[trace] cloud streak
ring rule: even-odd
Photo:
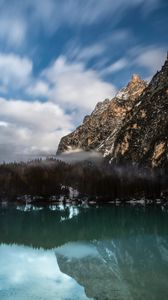
[[[11,87],[9,88],[17,89],[26,85],[27,85],[32,73],[32,70],[33,66],[32,61],[25,57],[21,57],[12,53],[8,54],[0,53],[0,82],[2,86],[6,88]]]
[[[105,68],[101,71],[100,72],[101,75],[105,75],[113,73],[115,73],[124,69],[129,63],[127,59],[126,58],[122,58],[114,62]]]
[[[66,1],[66,0],[61,1],[57,0],[28,0],[20,1],[16,0],[10,1],[0,1],[1,8],[0,13],[0,39],[2,41],[10,46],[23,46],[25,42],[29,37],[30,32],[33,34],[38,33],[41,29],[51,35],[58,30],[61,26],[69,26],[73,27],[74,25],[89,26],[97,24],[108,18],[113,18],[112,24],[114,28],[122,18],[124,14],[133,8],[138,8],[141,13],[148,14],[158,8],[159,0],[139,0],[129,1],[121,0],[115,1],[103,0],[105,1],[97,0],[87,0],[83,1],[73,0]],[[117,12],[117,18],[115,17]]]

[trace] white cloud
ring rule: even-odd
[[[125,68],[129,63],[127,60],[128,59],[122,58],[118,60],[105,68],[100,72],[103,75],[105,75],[117,72]]]
[[[8,125],[8,123],[3,121],[0,121],[0,127],[7,127]]]
[[[3,155],[7,152],[9,157],[13,157],[16,153],[17,155],[28,154],[37,154],[40,152],[50,152],[55,153],[56,150],[61,137],[69,133],[72,128],[71,118],[67,115],[64,112],[59,106],[53,103],[42,103],[37,101],[35,102],[28,102],[21,100],[12,100],[8,101],[0,97],[0,141],[1,153],[0,160],[3,161]]]
[[[96,58],[103,54],[103,51],[104,53],[106,49],[106,45],[103,45],[103,40],[101,44],[95,43],[97,44],[93,44],[86,47],[82,47],[78,45],[77,45],[73,42],[70,43],[70,45],[68,45],[66,53],[66,56],[72,60],[73,59],[75,59],[77,61],[84,61],[86,62],[91,59],[96,57]]]
[[[6,54],[0,53],[0,82],[3,87],[11,87],[17,89],[22,86],[28,83],[30,77],[32,72],[32,61],[25,57],[21,57],[14,54]]]
[[[165,60],[166,56],[166,50],[154,46],[152,47],[141,47],[132,50],[133,54],[135,57],[134,64],[139,66],[144,67],[148,70],[149,76],[154,75],[155,72],[161,69],[161,67],[163,64]]]
[[[38,81],[29,86],[28,87],[26,91],[29,95],[37,97],[48,97],[49,95],[49,88],[48,84],[45,81],[39,80]]]
[[[100,44],[96,44],[91,46],[86,47],[79,52],[77,56],[78,59],[83,60],[87,60],[93,58],[94,58],[100,55],[104,52],[105,48],[105,46]]]
[[[59,57],[53,64],[52,66],[47,69],[43,72],[43,76],[48,79],[53,86],[50,95],[50,101],[54,102],[59,103],[64,106],[69,104],[71,108],[83,109],[83,116],[84,113],[92,110],[97,102],[103,100],[108,97],[111,98],[113,97],[116,91],[115,87],[112,84],[105,82],[99,77],[97,72],[92,70],[86,70],[83,64],[75,62],[71,63],[67,62],[66,57]]]
[[[1,162],[4,154],[13,157],[13,153],[18,154],[27,154],[43,152],[55,152],[61,137],[69,133],[81,118],[87,113],[91,112],[97,102],[103,100],[108,97],[112,98],[115,92],[115,87],[109,83],[105,82],[99,77],[97,72],[92,70],[86,70],[84,64],[77,62],[69,63],[65,57],[60,57],[48,68],[43,71],[38,78],[34,78],[32,74],[33,63],[28,59],[11,54],[0,54],[0,83],[7,88],[12,88],[21,89],[21,91],[32,97],[46,97],[48,102],[16,100],[15,99],[7,100],[4,98],[0,98],[0,142]]]
[[[0,108],[1,106],[0,115],[1,117],[5,117],[10,119],[10,122],[14,122],[23,124],[27,126],[30,124],[30,129],[32,125],[33,126],[40,127],[40,129],[49,129],[49,130],[53,128],[53,130],[59,127],[61,127],[62,123],[62,118],[64,117],[64,113],[62,109],[57,105],[56,104],[47,102],[43,103],[38,101],[34,102],[30,102],[21,100],[12,100],[6,101],[5,99],[1,98],[0,99]],[[64,122],[64,128],[70,127],[69,126],[69,122],[65,122],[65,119]]]

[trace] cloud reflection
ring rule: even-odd
[[[12,245],[10,246],[4,245],[0,245],[0,300],[24,300],[30,299],[34,300],[43,299],[43,300],[48,299],[52,300],[79,299],[83,300],[88,299],[85,295],[83,288],[76,283],[72,278],[62,273],[61,272],[57,263],[54,251],[50,250],[45,252],[43,249],[36,250],[28,247]]]

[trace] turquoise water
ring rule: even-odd
[[[27,205],[26,206],[0,207],[0,300],[73,300],[77,299],[116,300],[168,300],[168,211],[162,207],[153,207],[149,208],[139,207],[91,206],[53,205],[48,207],[38,207]]]

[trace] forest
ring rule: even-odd
[[[116,199],[121,199],[123,202],[134,198],[139,199],[143,197],[147,199],[154,199],[166,196],[167,177],[168,177],[165,170],[153,170],[145,168],[137,168],[128,166],[117,166],[111,165],[103,159],[101,162],[87,161],[82,161],[74,163],[69,163],[52,158],[49,158],[45,160],[39,159],[27,162],[14,163],[4,163],[0,165],[0,200],[6,199],[13,202],[17,197],[21,197],[24,195],[29,195],[32,197],[37,196],[41,199],[49,200],[50,196],[55,196],[59,197],[61,195],[67,199],[69,194],[68,186],[79,191],[78,200],[82,199],[87,197],[88,200],[96,200],[101,202],[110,201]]]

